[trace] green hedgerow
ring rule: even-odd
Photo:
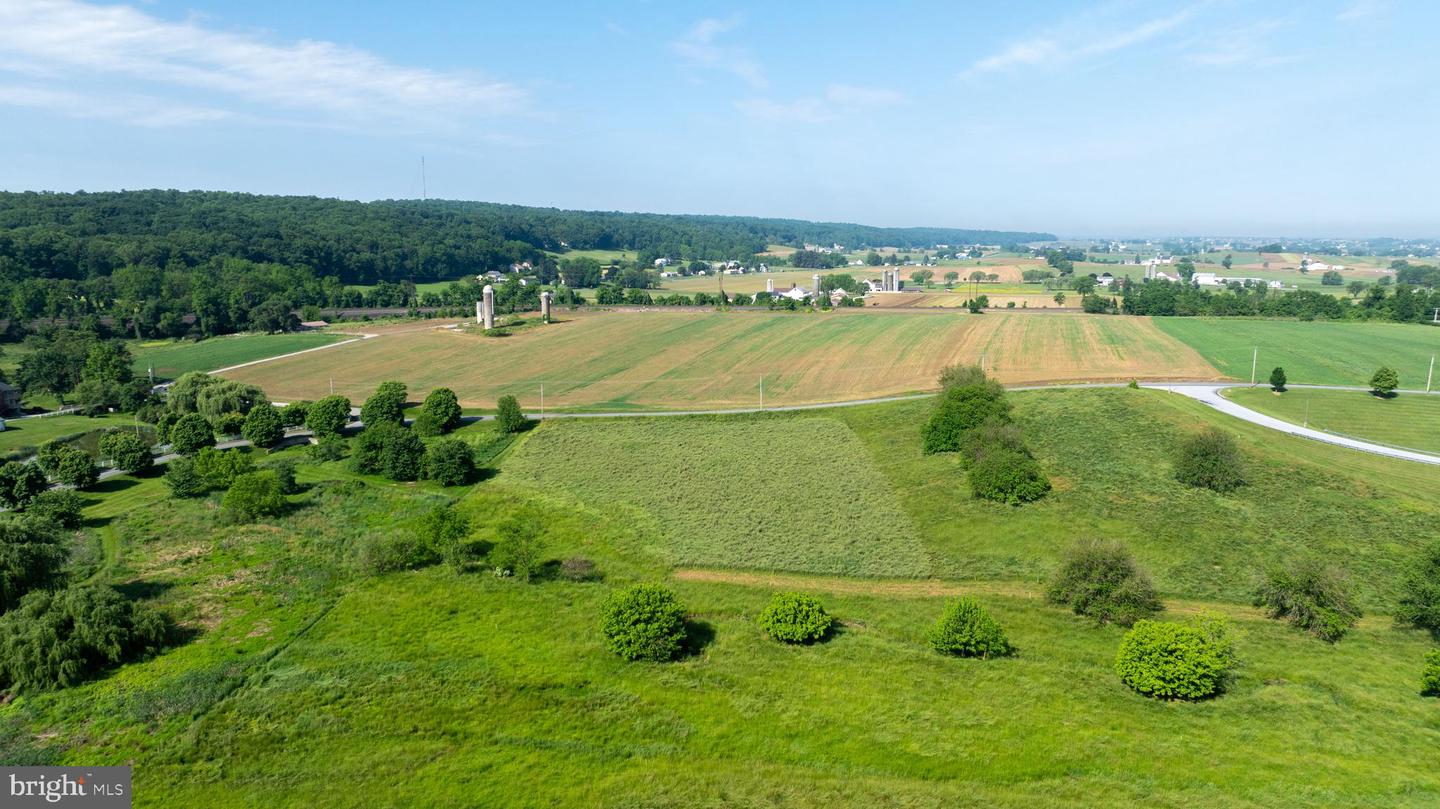
[[[833,626],[834,620],[825,610],[817,598],[811,595],[793,592],[781,592],[774,594],[769,605],[759,616],[758,622],[762,630],[776,640],[792,644],[813,642],[823,639]]]
[[[1286,618],[1292,624],[1328,642],[1338,642],[1362,615],[1352,596],[1348,577],[1341,571],[1308,558],[1267,571],[1255,597],[1255,605],[1265,607],[1270,618]]]
[[[1205,617],[1195,622],[1183,624],[1142,620],[1135,623],[1122,640],[1114,667],[1123,683],[1143,695],[1168,700],[1197,700],[1221,693],[1236,664],[1227,620],[1216,617]]]
[[[1004,397],[1004,390],[997,383],[987,383],[959,385],[945,389],[931,416],[922,429],[924,453],[954,452],[962,449],[966,433],[982,425],[988,420],[1009,421],[1011,407]]]
[[[1424,659],[1425,663],[1421,680],[1421,694],[1425,696],[1433,696],[1440,697],[1440,649],[1428,651]]]
[[[1051,603],[1069,605],[1076,614],[1089,616],[1101,623],[1112,622],[1126,627],[1161,610],[1163,605],[1148,577],[1136,564],[1127,549],[1117,542],[1083,541],[1070,548],[1046,589],[1046,597]]]
[[[929,632],[928,639],[933,649],[940,653],[960,656],[985,658],[1010,655],[1014,650],[1000,626],[978,601],[966,596],[948,603],[939,619]]]
[[[681,651],[685,636],[685,620],[684,609],[673,590],[658,584],[638,584],[611,594],[602,605],[601,630],[611,651],[626,660],[662,662],[674,659]]]

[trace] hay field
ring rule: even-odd
[[[225,376],[260,385],[276,400],[315,399],[334,389],[359,401],[385,380],[404,380],[417,400],[433,387],[451,386],[467,406],[490,407],[500,395],[514,394],[528,410],[540,408],[542,384],[546,408],[633,409],[755,406],[763,379],[766,406],[848,400],[932,389],[938,371],[950,363],[984,361],[1006,383],[1216,377],[1219,373],[1195,352],[1158,330],[1149,319],[998,312],[983,314],[860,311],[814,314],[621,311],[567,315],[566,321],[497,338],[461,331],[429,329],[398,333],[234,370]]]

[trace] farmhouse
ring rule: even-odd
[[[1109,287],[1113,284],[1115,279],[1111,273],[1108,272],[1104,272],[1095,278],[1098,286]]]
[[[4,382],[0,382],[0,415],[19,411],[20,407],[20,391],[16,388]]]

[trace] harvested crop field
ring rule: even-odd
[[[429,329],[389,335],[226,372],[225,376],[260,385],[276,400],[315,399],[333,390],[359,401],[386,380],[406,381],[415,400],[434,387],[451,386],[467,406],[492,406],[499,395],[514,394],[528,410],[540,408],[542,384],[546,408],[630,409],[756,406],[760,401],[762,376],[766,406],[849,400],[933,389],[937,373],[948,364],[981,361],[1002,381],[1014,384],[1090,380],[1213,378],[1219,374],[1194,351],[1158,330],[1149,319],[1058,314],[851,311],[825,314],[738,312],[617,311],[565,315],[566,321],[497,338],[464,331]]]

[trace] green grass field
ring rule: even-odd
[[[726,419],[699,417],[663,420],[631,420],[607,424],[603,429],[575,420],[542,424],[504,469],[546,491],[568,491],[592,503],[626,503],[642,510],[640,520],[653,520],[656,533],[666,537],[670,557],[676,564],[733,566],[871,576],[923,576],[928,569],[914,531],[887,482],[874,467],[854,434],[843,424],[830,418]]]
[[[1250,380],[1253,350],[1258,348],[1258,381],[1266,381],[1272,368],[1283,366],[1291,383],[1365,385],[1379,366],[1387,365],[1399,371],[1402,387],[1423,388],[1431,356],[1440,353],[1440,327],[1389,323],[1309,322],[1231,318],[1155,317],[1156,327],[1195,349],[1226,376],[1246,381]]]
[[[348,338],[344,335],[319,332],[303,332],[288,334],[221,336],[197,342],[187,341],[167,341],[133,342],[129,343],[134,359],[134,371],[137,376],[147,375],[152,365],[157,379],[173,379],[188,371],[208,371],[330,344]]]
[[[1291,422],[1334,433],[1391,445],[1440,454],[1440,395],[1403,394],[1389,399],[1378,398],[1366,392],[1293,388],[1281,395],[1274,394],[1266,387],[1232,389],[1224,392],[1225,396],[1247,407]]]
[[[89,433],[97,433],[117,427],[132,426],[138,423],[134,418],[120,415],[93,417],[74,415],[60,415],[41,418],[11,419],[6,420],[6,429],[0,433],[0,458],[17,458],[31,455],[44,443],[58,439],[77,439]]]
[[[553,422],[508,441],[487,422],[462,429],[495,468],[472,488],[387,483],[289,449],[306,487],[285,515],[246,527],[221,524],[213,498],[172,501],[159,478],[119,478],[86,495],[88,524],[75,538],[93,575],[173,613],[191,635],[171,650],[79,686],[0,703],[0,759],[9,763],[134,764],[136,806],[956,806],[1417,806],[1440,802],[1437,703],[1417,696],[1421,659],[1434,640],[1386,617],[1400,559],[1440,531],[1440,476],[1433,470],[1265,431],[1163,391],[1089,390],[1012,393],[1022,428],[1057,489],[1041,503],[1015,509],[972,500],[953,458],[919,455],[917,426],[930,401],[751,416]],[[1243,668],[1222,697],[1195,704],[1148,701],[1122,687],[1112,669],[1122,632],[1042,603],[1039,584],[1062,548],[1087,535],[1126,540],[1168,597],[1167,620],[1211,609],[1235,620]],[[548,575],[529,585],[491,575],[484,561],[459,574],[446,567],[370,576],[356,562],[363,542],[410,531],[420,513],[452,496],[471,520],[477,550],[496,540],[499,522],[519,514],[539,524],[545,559],[590,558],[602,578],[579,583]],[[1349,567],[1370,614],[1333,647],[1261,616],[1247,602],[1255,568],[1307,549]],[[662,579],[676,588],[692,621],[691,654],[672,664],[625,664],[604,650],[596,626],[600,603],[615,587]],[[1170,452],[1179,436],[1211,423],[1234,434],[1250,470],[1250,485],[1228,497],[1187,490],[1170,479]],[[1020,647],[1017,657],[987,661],[941,658],[923,640],[948,594],[979,596]],[[778,587],[815,592],[842,623],[828,642],[787,648],[765,638],[754,620]],[[752,568],[886,570],[918,556],[936,578],[841,578],[760,573]],[[696,555],[708,570],[674,569]]]

